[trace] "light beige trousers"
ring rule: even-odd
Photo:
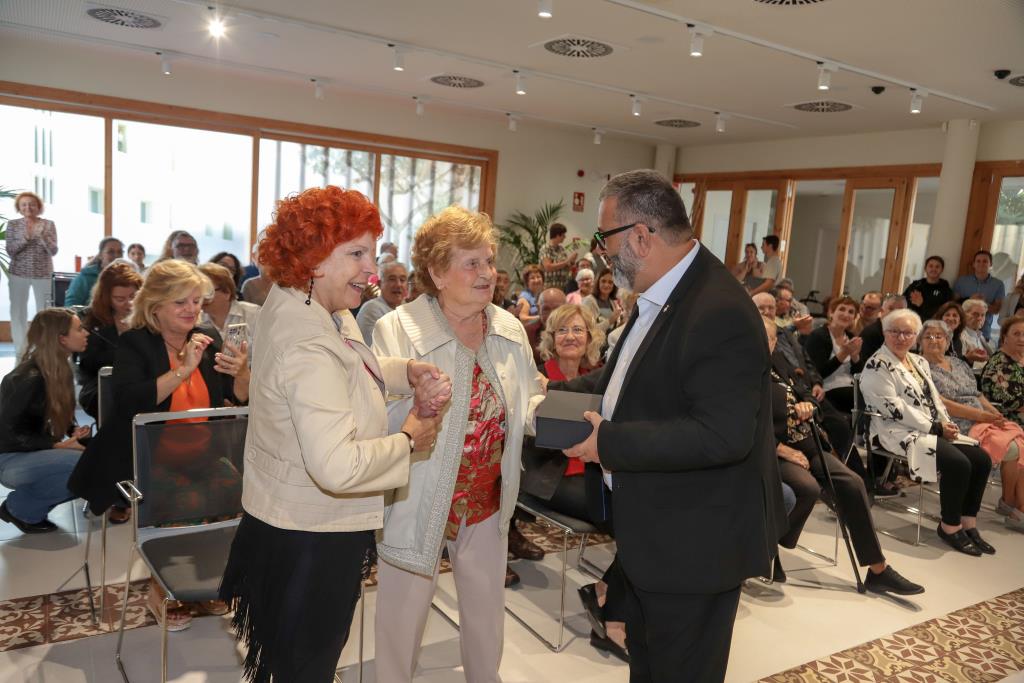
[[[467,683],[500,683],[498,671],[502,653],[504,617],[504,583],[507,560],[507,537],[499,532],[499,512],[482,522],[466,527],[464,520],[455,541],[446,541],[458,598],[461,656]],[[407,683],[413,680],[424,630],[437,582],[439,562],[431,578],[394,567],[382,558],[378,563],[378,589],[375,626],[376,678],[379,683]]]

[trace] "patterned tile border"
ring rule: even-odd
[[[1024,670],[1024,588],[910,627],[880,638],[762,679],[759,683],[877,683],[892,681],[911,683],[983,683],[1000,681],[1013,673]]]

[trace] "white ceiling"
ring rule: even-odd
[[[241,70],[256,78],[321,79],[330,98],[345,92],[372,91],[400,98],[429,97],[428,115],[439,115],[447,106],[470,107],[502,117],[509,112],[554,123],[608,129],[607,135],[635,135],[685,145],[930,127],[955,117],[983,120],[1024,119],[1024,89],[992,77],[996,67],[1024,75],[1024,3],[1019,0],[826,0],[812,5],[774,6],[748,0],[554,0],[554,17],[538,19],[536,0],[293,0],[240,0],[232,5],[217,4],[229,27],[227,37],[215,42],[206,32],[207,0],[120,0],[95,4],[74,0],[3,0],[0,4],[0,28],[118,47],[160,65],[155,50],[214,68]],[[832,90],[822,95],[816,88],[817,72],[814,60],[785,53],[792,50],[984,105],[979,108],[933,95],[926,97],[922,114],[910,115],[908,87],[841,70],[832,76]],[[614,45],[611,56],[587,60],[566,58],[546,52],[541,43],[568,34],[581,35]],[[88,17],[85,10],[98,5],[134,10],[158,17],[164,26],[147,31],[106,25]],[[688,57],[689,38],[680,17],[778,45],[782,52],[727,35],[706,37],[703,58]],[[854,105],[851,111],[827,114],[798,112],[786,106],[825,97]],[[435,85],[428,78],[441,73],[453,73],[483,80],[483,88],[462,91]],[[386,41],[409,47],[403,73],[392,70],[393,54]],[[670,129],[653,124],[664,117],[700,121],[698,128]],[[527,73],[527,95],[515,95],[512,67]],[[714,110],[728,111],[725,133],[715,134]],[[644,99],[641,117],[630,115],[630,92]],[[884,95],[871,94],[871,85],[886,85]]]

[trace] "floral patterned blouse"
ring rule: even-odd
[[[501,459],[504,447],[505,429],[505,410],[501,399],[477,363],[473,371],[470,405],[462,458],[458,472],[445,532],[446,538],[452,540],[456,539],[463,518],[468,526],[483,521],[499,511],[501,499]]]
[[[6,234],[6,249],[10,259],[10,273],[19,277],[36,279],[49,278],[53,272],[53,257],[58,253],[57,234],[54,223],[48,219],[38,218],[37,221],[41,226],[38,234],[31,238],[27,236],[28,226],[26,218],[12,219],[7,223]]]
[[[1024,366],[1017,362],[1002,351],[998,351],[990,359],[984,368],[982,376],[982,392],[991,402],[1001,404],[999,408],[1001,413],[1008,419],[1024,427],[1024,419],[1018,411],[1024,406]]]
[[[941,396],[957,403],[979,409],[984,409],[978,397],[977,382],[973,372],[966,362],[956,357],[945,357],[952,368],[948,371],[935,363],[930,366],[933,381]],[[974,426],[974,422],[965,418],[950,417],[962,432],[966,434]]]
[[[772,381],[784,388],[786,393],[786,420],[787,440],[789,444],[797,443],[812,436],[812,423],[808,421],[799,421],[796,406],[799,402],[791,382],[783,379],[775,370],[771,369],[771,377]]]

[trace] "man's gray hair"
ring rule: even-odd
[[[672,244],[691,237],[691,228],[681,196],[664,176],[653,170],[642,169],[621,173],[611,178],[601,191],[599,201],[609,198],[617,199],[616,214],[619,223],[642,223],[659,232],[665,242]]]
[[[987,314],[988,306],[983,300],[970,298],[961,302],[961,306],[965,313],[974,308],[978,308],[980,310],[984,310]]]
[[[388,273],[395,268],[401,268],[406,274],[410,273],[408,267],[402,262],[393,259],[383,263],[379,266],[380,274],[380,279],[382,280],[387,277]]]
[[[908,303],[906,298],[902,294],[894,293],[886,295],[883,301],[883,306],[888,305],[892,303],[898,303],[902,307],[906,307]]]
[[[883,331],[889,331],[897,322],[906,322],[914,327],[915,334],[919,332],[922,328],[922,323],[921,319],[917,313],[909,309],[898,309],[885,316],[882,320],[882,325]]]

